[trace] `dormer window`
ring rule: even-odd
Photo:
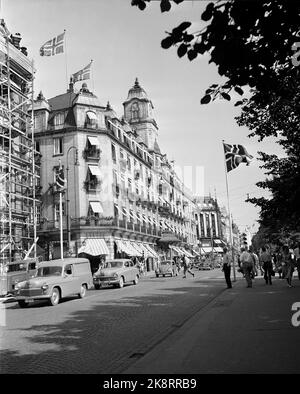
[[[57,127],[62,126],[64,125],[65,117],[64,113],[62,112],[58,113],[57,113],[54,118],[54,126]]]
[[[96,128],[97,126],[97,117],[95,113],[91,111],[88,111],[86,114],[86,127],[89,128]]]

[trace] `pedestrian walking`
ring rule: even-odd
[[[291,254],[287,245],[284,245],[282,248],[282,254],[283,260],[282,264],[284,268],[283,267],[284,276],[287,281],[288,285],[288,287],[292,287],[292,278],[294,270],[294,265],[293,260]]]
[[[252,278],[255,278],[253,277],[258,276],[258,268],[260,267],[258,255],[254,252],[254,250],[252,246],[250,246],[249,249],[249,253],[252,255],[254,263],[253,269],[253,273]]]
[[[298,274],[298,278],[300,281],[300,243],[299,241],[296,245],[296,248],[294,250],[295,262]]]
[[[224,273],[225,278],[227,286],[227,288],[232,288],[231,277],[230,279],[231,267],[231,257],[229,253],[228,254],[228,250],[225,246],[223,249],[224,254],[223,255],[223,265],[222,270]]]
[[[252,281],[251,274],[253,270],[254,262],[253,256],[250,254],[247,247],[246,246],[240,257],[241,262],[241,266],[243,270],[244,275],[247,283],[247,287],[250,288],[252,288]]]
[[[195,274],[190,270],[190,262],[188,258],[184,255],[182,257],[182,264],[184,272],[183,278],[186,278],[186,274],[187,272],[190,273],[194,278]]]
[[[264,278],[266,282],[266,284],[272,285],[272,275],[273,271],[272,262],[272,257],[270,253],[267,250],[265,246],[262,247],[262,252],[260,256],[260,261],[262,265],[264,272]]]

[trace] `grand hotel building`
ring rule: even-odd
[[[99,261],[99,255],[106,255],[109,259],[124,256],[144,256],[148,258],[150,270],[154,258],[163,253],[174,253],[191,255],[197,244],[197,238],[195,216],[195,207],[192,194],[179,179],[166,155],[161,153],[158,142],[158,127],[153,114],[153,104],[137,80],[129,91],[127,99],[123,102],[124,116],[119,118],[109,104],[103,106],[95,94],[88,89],[87,84],[83,83],[80,91],[75,91],[72,79],[66,93],[59,95],[48,100],[40,93],[34,103],[36,149],[41,153],[41,170],[42,202],[40,214],[39,243],[46,251],[46,258],[60,257],[59,240],[59,195],[55,183],[56,172],[61,164],[68,182],[63,197],[64,255],[86,254],[92,262]]]

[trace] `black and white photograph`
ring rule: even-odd
[[[205,375],[300,374],[300,4],[295,0],[0,0],[0,379],[13,375],[81,375],[83,384],[95,391],[199,391]],[[35,387],[62,390],[55,379]],[[11,387],[21,388],[22,376],[19,382],[7,381]],[[71,380],[69,388],[76,388],[76,381]]]

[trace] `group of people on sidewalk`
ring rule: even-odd
[[[252,247],[248,248],[246,247],[241,249],[241,253],[238,260],[239,270],[242,273],[246,280],[248,289],[252,287],[253,280],[258,274],[259,269],[264,278],[267,285],[272,285],[272,277],[274,277],[276,272],[279,274],[279,278],[286,279],[288,287],[292,287],[292,279],[295,268],[297,268],[298,274],[298,278],[300,281],[300,243],[298,243],[294,249],[290,249],[286,244],[276,249],[276,253],[272,254],[267,246],[262,246],[259,256],[255,253]],[[227,284],[227,288],[232,288],[232,285],[230,276],[232,261],[232,257],[225,246],[223,250],[223,270],[225,278]]]

